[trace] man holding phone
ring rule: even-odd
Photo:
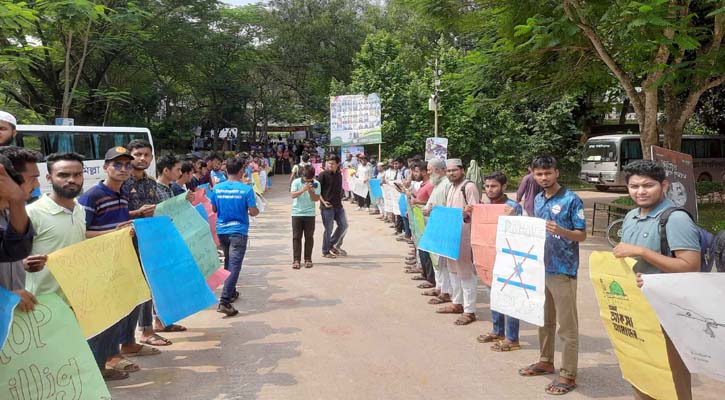
[[[314,243],[315,220],[316,212],[314,203],[320,199],[321,187],[318,181],[314,179],[315,169],[309,164],[301,167],[301,177],[293,180],[290,188],[291,196],[293,200],[292,215],[293,245],[293,269],[301,269],[302,237],[304,232],[305,241],[304,252],[304,264],[305,268],[312,268],[313,264],[311,259]]]

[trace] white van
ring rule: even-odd
[[[140,139],[148,141],[154,148],[150,131],[146,128],[120,127],[68,126],[42,125],[17,125],[16,145],[37,151],[46,156],[53,153],[64,152],[76,152],[85,157],[84,166],[84,191],[106,178],[103,168],[105,154],[108,149],[118,146],[126,146],[131,140]],[[43,162],[38,164],[40,172],[40,189],[43,194],[51,191],[51,184],[46,181],[47,165]],[[152,178],[156,176],[154,160],[147,171]]]

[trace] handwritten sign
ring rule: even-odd
[[[217,253],[217,249],[212,236],[209,224],[199,213],[186,199],[186,193],[183,193],[168,200],[164,201],[156,206],[155,216],[169,216],[177,230],[181,233],[181,235],[192,254],[204,277],[207,277],[216,271],[219,267],[219,261]]]
[[[472,225],[471,240],[474,264],[481,280],[485,284],[491,288],[492,283],[493,270],[496,254],[496,239],[498,220],[499,216],[504,215],[505,204],[479,204],[473,206],[472,217],[471,221]]]
[[[134,221],[135,230],[139,240],[139,251],[143,268],[149,283],[158,315],[163,324],[167,326],[206,308],[216,303],[216,298],[209,288],[181,234],[177,230],[168,216],[138,219]]]
[[[111,398],[91,352],[69,307],[55,293],[37,296],[38,303],[34,312],[26,313],[16,309],[14,316],[10,334],[0,355],[0,398],[10,400],[63,399],[94,400]]]
[[[256,194],[262,195],[264,193],[263,192],[260,175],[259,172],[255,172],[252,174],[253,184],[253,189]]]
[[[496,238],[496,253],[492,279],[491,294],[491,309],[506,315],[529,322],[538,326],[544,326],[545,280],[544,254],[546,235],[545,220],[539,218],[515,216],[500,216],[498,220]]]
[[[361,179],[356,178],[351,176],[350,182],[353,193],[363,198],[367,197],[369,193],[369,189],[368,184]]]
[[[13,312],[20,301],[20,297],[13,293],[1,287],[0,288],[0,351],[6,340],[11,327]]]
[[[722,306],[722,295],[725,284],[725,274],[696,273],[658,274],[643,274],[644,283],[642,291],[656,313],[659,320],[691,373],[704,374],[725,382],[725,310]]]
[[[384,201],[384,208],[385,212],[392,213],[396,215],[401,215],[399,204],[399,199],[400,193],[396,190],[394,186],[387,184],[382,185]]]
[[[422,250],[427,251],[430,253],[456,260],[458,259],[460,251],[461,236],[463,224],[463,220],[462,209],[439,206],[435,206],[432,210],[424,232],[418,246]]]
[[[697,219],[698,215],[696,185],[695,186],[696,179],[694,171],[693,156],[686,154],[656,146],[652,146],[651,150],[652,154],[652,159],[660,162],[665,169],[666,177],[669,182],[669,186],[666,196],[678,207],[682,207],[688,210],[693,217]]]
[[[380,199],[384,198],[383,191],[381,184],[381,180],[379,179],[370,179],[369,182],[370,189],[370,193],[371,197],[376,199]]]
[[[620,364],[623,377],[639,390],[656,399],[677,399],[668,359],[665,340],[658,319],[649,303],[636,284],[636,278],[632,268],[636,262],[634,259],[618,259],[610,252],[595,251],[589,256],[590,276],[600,308],[600,314]]]
[[[136,306],[150,299],[149,288],[145,281],[135,252],[129,228],[124,229],[83,241],[52,253],[48,256],[47,267],[59,284],[71,305],[86,338],[90,338],[102,332],[126,316]]]

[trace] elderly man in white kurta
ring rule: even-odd
[[[481,195],[475,183],[465,179],[465,172],[462,161],[458,159],[449,159],[446,163],[446,170],[450,185],[446,198],[446,206],[462,210],[464,222],[462,227],[459,257],[457,260],[446,259],[451,285],[451,297],[452,303],[438,310],[439,313],[445,313],[462,314],[455,322],[456,325],[466,325],[476,321],[475,310],[478,278],[473,262],[471,242],[471,215],[463,210],[467,206],[479,203]]]

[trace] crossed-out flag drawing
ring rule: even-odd
[[[536,286],[524,283],[521,276],[523,269],[523,264],[529,259],[536,261],[538,257],[532,254],[535,245],[532,245],[526,254],[518,251],[513,250],[511,245],[508,239],[506,239],[507,247],[500,250],[505,254],[510,254],[513,259],[514,265],[513,271],[505,280],[501,277],[497,277],[497,282],[503,282],[503,285],[499,291],[503,291],[509,284],[523,289],[527,299],[529,299],[528,290],[536,291]],[[519,263],[515,257],[524,257]],[[518,279],[518,282],[512,280],[514,276]]]

